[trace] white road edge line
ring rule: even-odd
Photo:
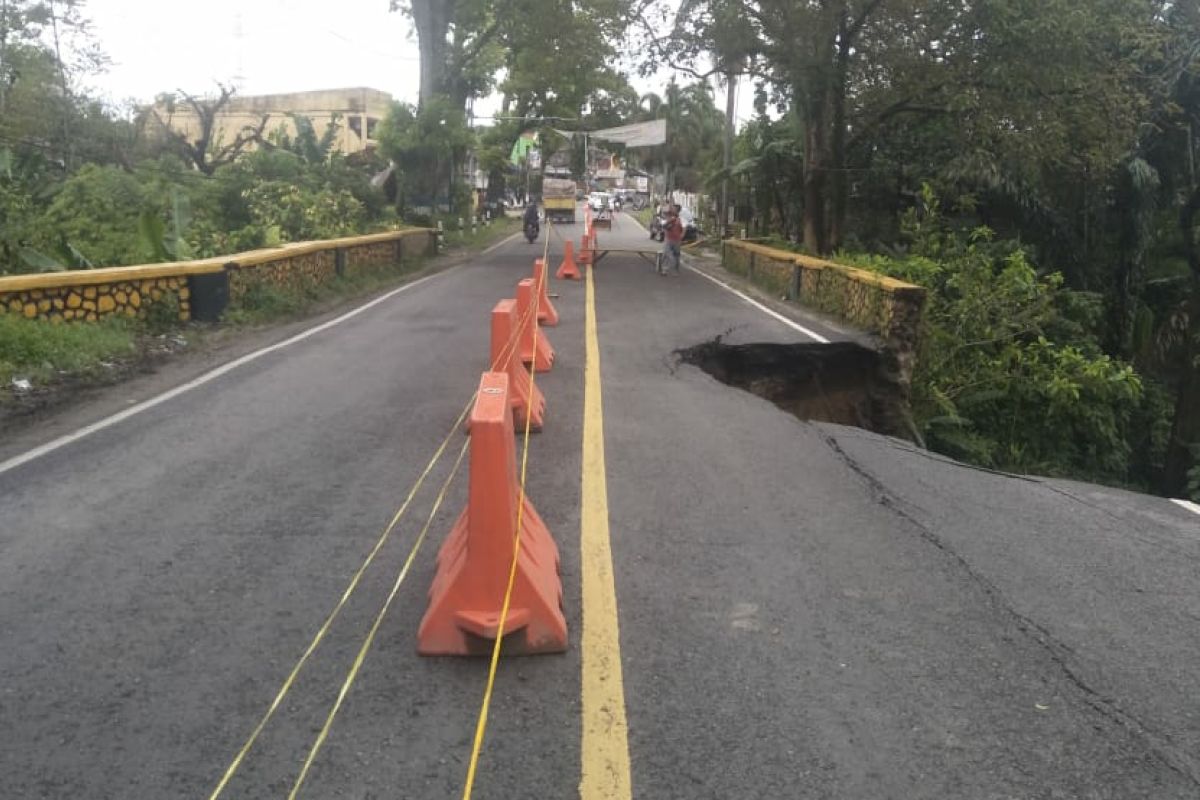
[[[709,275],[701,270],[689,265],[685,265],[689,270],[735,295],[764,313],[772,317],[798,332],[809,337],[820,344],[828,344],[830,340],[775,311],[722,281]]]
[[[518,231],[509,236],[497,243],[481,251],[480,255],[487,255],[523,235],[523,231]]]
[[[1200,516],[1200,505],[1190,501],[1182,499],[1171,498],[1171,502],[1175,503],[1181,507],[1194,513]]]
[[[737,296],[754,307],[796,331],[811,338],[818,343],[828,344],[830,340],[782,315],[750,297],[744,293],[696,268],[689,265],[685,265],[687,269],[695,273]],[[630,214],[625,214],[644,232],[648,232],[646,228],[634,217]]]
[[[161,394],[0,463],[1,475],[97,432],[113,426],[142,412],[155,407],[273,352],[283,349],[345,322],[401,293],[448,272],[447,270],[408,283],[340,316],[272,345],[242,356]]]

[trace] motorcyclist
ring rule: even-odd
[[[532,230],[535,238],[540,229],[539,213],[536,201],[531,201],[527,206],[524,215],[523,224],[526,231]]]

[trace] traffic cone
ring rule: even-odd
[[[562,586],[558,571],[558,551],[549,530],[519,486],[507,373],[483,372],[471,419],[468,504],[437,555],[437,570],[429,593],[430,603],[418,630],[418,652],[424,655],[490,655],[496,637],[504,635],[506,654],[562,653],[567,648],[567,628],[561,606]],[[515,577],[503,629],[500,621],[514,550],[514,536],[519,536]]]
[[[535,372],[548,372],[552,367],[556,353],[530,311],[534,300],[535,287],[532,279],[526,278],[518,282],[517,289],[516,305],[518,317],[522,321],[518,347],[519,357],[524,364],[531,365]]]
[[[515,300],[505,299],[497,303],[492,312],[491,321],[491,362],[493,371],[506,373],[509,378],[509,398],[513,413],[513,423],[516,429],[523,431],[528,417],[530,430],[541,431],[544,422],[545,400],[542,392],[531,379],[528,371],[519,358],[517,340],[518,315]]]
[[[536,286],[540,287],[540,296],[537,315],[539,323],[548,327],[556,327],[559,322],[559,314],[551,302],[548,291],[549,277],[545,259],[539,258],[534,261],[533,278]]]
[[[556,279],[560,279],[580,280],[582,277],[577,267],[574,257],[574,246],[571,240],[565,240],[564,258],[556,273]]]

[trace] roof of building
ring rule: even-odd
[[[280,113],[285,112],[355,112],[360,113],[383,106],[390,106],[393,99],[389,93],[367,87],[350,87],[343,88],[259,95],[234,95],[224,109],[230,112]]]

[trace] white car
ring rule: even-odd
[[[591,192],[588,197],[588,202],[591,208],[595,211],[599,211],[606,207],[611,207],[612,203],[611,195],[606,192]]]

